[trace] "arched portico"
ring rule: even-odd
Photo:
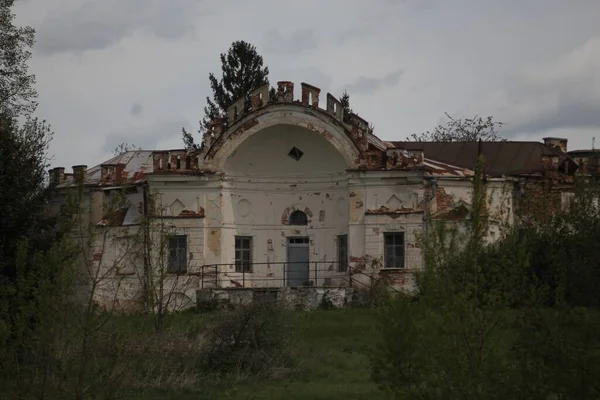
[[[324,140],[323,144],[332,146],[339,154],[344,161],[347,169],[357,168],[360,157],[360,152],[345,131],[342,125],[334,121],[328,116],[316,110],[312,110],[299,105],[289,104],[275,104],[264,107],[255,113],[249,114],[227,130],[224,137],[215,144],[217,148],[209,149],[208,165],[211,169],[222,171],[227,161],[240,147],[246,141],[256,134],[267,129],[284,125],[301,128],[321,136]],[[259,156],[269,156],[267,153]]]

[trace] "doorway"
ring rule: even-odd
[[[307,237],[293,237],[288,238],[287,249],[287,286],[292,287],[298,287],[308,285],[310,275],[309,238]]]

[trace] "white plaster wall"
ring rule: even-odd
[[[378,277],[378,273],[383,264],[384,248],[383,236],[385,232],[405,232],[405,271],[413,271],[422,268],[422,256],[417,237],[422,230],[424,213],[418,212],[391,216],[383,214],[365,215],[368,210],[377,210],[385,206],[388,210],[405,209],[414,209],[418,210],[424,197],[423,173],[418,171],[413,172],[393,171],[352,172],[349,182],[351,247],[350,247],[351,265],[358,270],[353,276],[353,280],[358,281],[359,289],[363,285],[368,286],[371,282],[371,277]]]
[[[486,196],[491,225],[488,234],[487,239],[491,241],[499,239],[504,229],[514,221],[514,195],[512,183],[501,180],[493,180],[487,183],[487,191]],[[444,180],[443,178],[438,180],[438,187],[443,188],[446,193],[452,197],[454,202],[463,201],[470,205],[472,201],[472,181]],[[432,206],[434,213],[437,206],[434,202]]]
[[[246,285],[265,286],[281,286],[283,282],[283,263],[287,262],[287,238],[295,236],[308,236],[312,271],[317,270],[316,285],[323,285],[325,278],[339,278],[340,274],[334,271],[327,271],[333,262],[337,262],[337,235],[348,234],[348,202],[347,181],[342,177],[338,177],[334,180],[325,178],[307,183],[293,183],[283,180],[266,180],[247,182],[227,181],[227,187],[223,189],[223,223],[222,239],[223,263],[232,265],[223,268],[230,278],[237,281],[241,279],[266,278],[251,282],[245,281]],[[234,272],[234,252],[236,235],[253,237],[253,252],[254,270],[252,275],[244,277]],[[306,211],[309,216],[308,226],[288,226],[285,216],[295,209]]]
[[[94,227],[93,245],[82,264],[82,274],[80,284],[94,290],[93,298],[102,308],[121,310],[132,310],[139,306],[139,297],[141,293],[143,270],[143,262],[141,256],[141,249],[137,245],[139,238],[139,226],[119,227],[107,227]]]
[[[140,307],[144,276],[144,267],[139,226],[127,227],[97,227],[93,246],[82,265],[82,275],[78,285],[89,289],[95,283],[93,298],[101,307],[123,311],[130,311]],[[194,306],[196,298],[196,291],[200,286],[200,271],[203,264],[204,244],[204,227],[201,218],[164,218],[151,223],[152,253],[150,261],[157,293],[155,297],[156,301],[162,300],[171,310]],[[170,233],[188,235],[188,274],[180,276],[168,275],[161,280],[158,269],[166,267],[166,259],[161,259],[158,253],[158,236],[163,224]],[[163,297],[158,293],[162,285]]]
[[[228,175],[254,178],[282,176],[304,178],[312,176],[324,176],[344,173],[348,166],[344,158],[331,143],[318,134],[305,128],[282,124],[267,128],[256,133],[243,142],[239,146],[226,162],[223,169]],[[304,153],[299,160],[292,158],[288,154],[294,146]]]
[[[228,264],[223,268],[225,284],[232,280],[247,286],[282,286],[284,277],[284,264],[287,260],[287,238],[294,236],[308,236],[311,266],[311,280],[317,285],[341,283],[339,278],[343,278],[347,274],[337,272],[337,266],[330,263],[337,261],[337,235],[348,234],[348,196],[346,168],[350,167],[340,152],[323,136],[305,128],[284,124],[270,127],[254,134],[240,144],[224,165],[225,174],[220,195],[222,264]],[[235,235],[253,236],[253,254],[254,268],[252,274],[235,273],[234,261]],[[295,209],[307,211],[309,222],[307,226],[288,226],[286,218]],[[299,161],[287,155],[294,145],[304,153]]]
[[[218,170],[225,169],[224,166],[241,146],[246,141],[254,135],[272,127],[290,126],[292,125],[304,128],[308,132],[315,133],[336,148],[339,155],[344,158],[347,166],[355,166],[358,161],[359,151],[346,134],[343,127],[337,123],[332,123],[331,117],[319,111],[306,108],[299,109],[296,105],[286,104],[269,105],[269,111],[260,113],[248,115],[237,122],[227,132],[228,136],[215,156],[213,160],[207,160],[205,167],[214,168]],[[268,156],[267,152],[259,152],[256,157]],[[252,126],[246,129],[247,124]]]

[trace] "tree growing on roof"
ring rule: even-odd
[[[472,118],[456,119],[445,113],[448,120],[445,124],[441,124],[435,127],[433,131],[429,131],[419,134],[413,134],[407,138],[408,141],[427,142],[474,142],[479,140],[492,142],[493,141],[504,141],[507,140],[498,135],[498,131],[505,124],[494,120],[492,116],[484,118],[477,116]]]
[[[342,106],[344,114],[344,118],[345,118],[351,114],[353,114],[353,111],[350,106],[350,97],[346,90],[344,90],[344,92],[340,98],[340,102]]]
[[[209,129],[212,122],[217,118],[226,116],[227,109],[238,99],[245,98],[244,113],[250,109],[250,93],[255,89],[269,82],[268,78],[269,70],[264,64],[263,58],[257,51],[255,46],[245,41],[234,41],[226,53],[220,54],[222,76],[219,80],[213,73],[209,74],[210,85],[213,92],[212,99],[207,96],[207,104],[204,109],[205,114],[200,124],[200,134]],[[189,149],[196,149],[200,147],[195,142],[192,134],[183,129],[183,139],[185,147]],[[273,88],[271,94],[275,93]]]
[[[128,152],[129,151],[141,150],[141,147],[135,145],[135,144],[124,142],[122,142],[113,149],[113,154],[116,156],[121,155]]]
[[[348,90],[344,90],[344,92],[340,98],[340,102],[342,106],[343,110],[343,116],[344,122],[349,123],[350,119],[350,115],[354,114],[354,115],[358,116],[358,114],[354,112],[352,108],[350,106],[350,96],[347,91]],[[369,130],[372,134],[374,130],[374,125],[370,123],[369,124]]]

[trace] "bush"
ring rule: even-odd
[[[281,306],[275,302],[267,301],[256,301],[248,305],[241,306],[234,310],[224,311],[221,317],[207,333],[205,345],[201,360],[203,369],[223,375],[233,374],[238,377],[252,376],[263,377],[270,377],[282,369],[286,369],[293,364],[294,357],[291,349],[292,329]]]

